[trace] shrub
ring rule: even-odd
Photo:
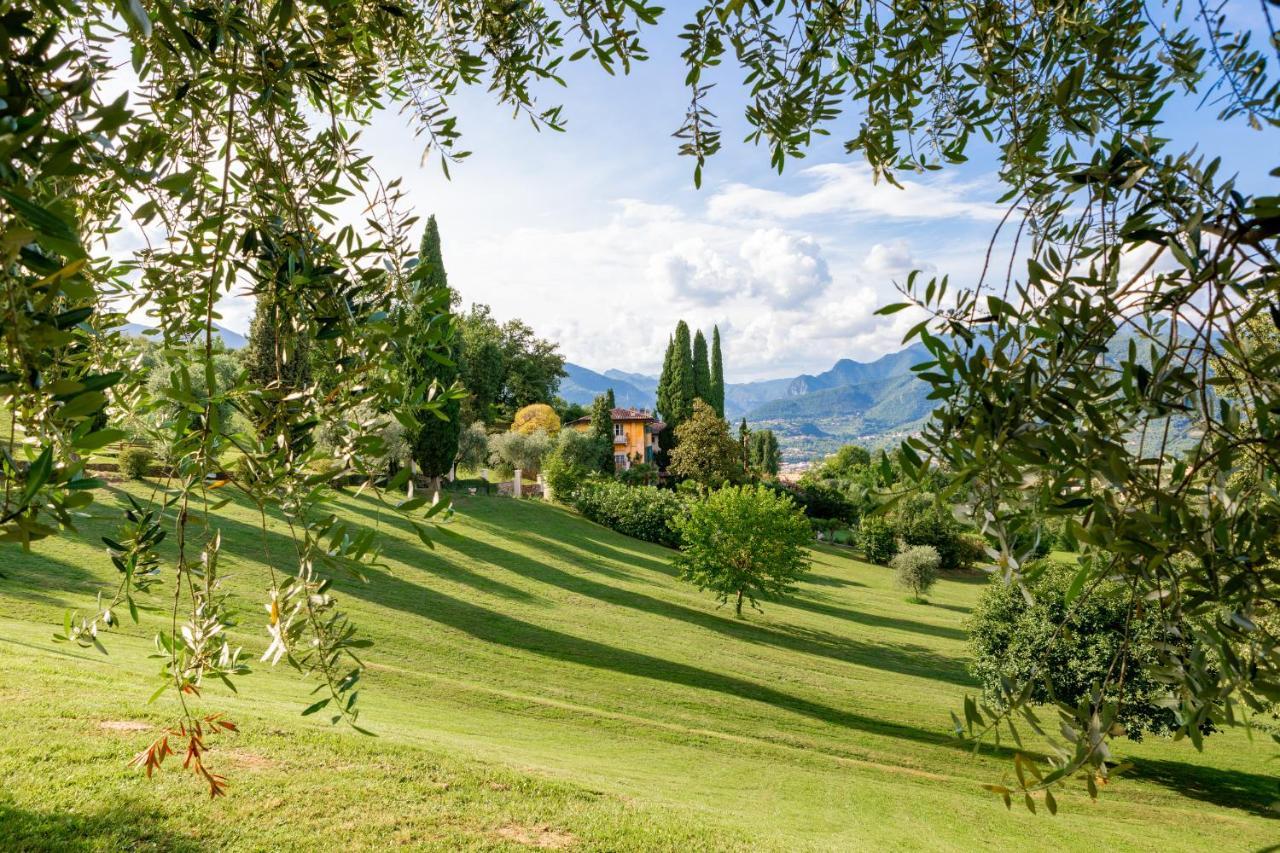
[[[687,512],[677,517],[673,525],[680,535],[681,553],[675,561],[683,579],[714,593],[721,604],[733,598],[736,614],[741,617],[744,599],[758,610],[757,597],[777,597],[792,590],[796,582],[809,568],[807,547],[812,537],[811,525],[792,499],[764,486],[725,487],[692,504]]]
[[[804,480],[793,487],[778,487],[789,493],[810,519],[829,519],[847,523],[856,519],[856,510],[853,505],[839,489],[827,484],[810,480]]]
[[[881,516],[867,516],[862,519],[857,536],[857,543],[869,562],[884,565],[888,563],[898,551],[896,533],[888,520]]]
[[[672,491],[649,486],[635,487],[627,486],[612,480],[603,480],[583,482],[575,491],[572,499],[574,507],[587,518],[626,535],[674,548],[679,546],[679,535],[671,525],[688,504],[688,500]]]
[[[649,463],[641,462],[632,464],[629,468],[617,470],[616,479],[624,484],[633,486],[654,485],[658,477],[657,467]]]
[[[1031,684],[1031,702],[1049,705],[1054,699],[1071,707],[1088,700],[1096,684],[1108,684],[1103,703],[1120,702],[1117,721],[1130,739],[1140,740],[1144,732],[1168,735],[1178,728],[1173,712],[1155,704],[1170,691],[1155,675],[1161,665],[1159,648],[1166,642],[1158,607],[1131,608],[1127,591],[1117,583],[1105,581],[1087,595],[1077,596],[1068,607],[1065,596],[1077,569],[1047,560],[1024,567],[1032,579],[1028,584],[1034,603],[1029,603],[1019,588],[996,576],[983,594],[969,624],[971,657],[970,671],[982,684],[987,700],[996,707],[1004,707],[1003,681]],[[1124,679],[1107,679],[1111,667],[1123,667]],[[1052,696],[1046,686],[1046,679],[1052,687]]]
[[[558,502],[572,505],[576,491],[590,479],[599,473],[592,463],[595,458],[594,453],[597,443],[593,437],[571,430],[561,432],[556,444],[543,460],[542,474],[551,498]]]
[[[130,479],[139,480],[146,477],[155,459],[155,455],[150,448],[137,445],[128,445],[121,448],[117,457],[118,470],[124,476]]]
[[[942,569],[949,570],[968,568],[972,565],[973,551],[971,545],[962,539],[962,529],[944,505],[940,505],[931,494],[918,494],[903,502],[893,515],[893,523],[899,538],[908,546],[932,546],[939,553]]]
[[[911,547],[893,557],[889,565],[895,572],[899,584],[912,592],[915,600],[921,600],[937,580],[942,558],[934,547],[925,545]]]

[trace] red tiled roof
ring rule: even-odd
[[[655,417],[655,413],[643,409],[625,408],[612,408],[611,413],[611,421],[644,421],[652,423],[653,432],[661,431],[666,425]],[[570,422],[570,424],[578,424],[589,423],[591,419],[589,415]]]

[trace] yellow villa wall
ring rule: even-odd
[[[644,461],[646,444],[649,437],[646,433],[646,422],[637,420],[622,421],[626,445],[614,444],[613,451],[615,455],[625,453],[629,459],[634,461],[638,453],[640,461]],[[591,428],[590,423],[572,424],[572,427],[580,432],[588,432]]]

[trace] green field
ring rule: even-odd
[[[908,604],[885,570],[853,560],[847,551],[822,548],[799,594],[740,620],[673,576],[670,552],[614,534],[556,507],[501,498],[461,497],[450,534],[431,552],[366,500],[344,499],[344,512],[384,527],[387,569],[335,585],[365,633],[376,641],[360,700],[374,739],[300,715],[311,687],[290,670],[257,665],[238,696],[209,684],[202,708],[225,712],[243,727],[208,759],[232,781],[228,797],[210,802],[199,782],[173,765],[150,781],[125,765],[172,713],[168,698],[147,706],[157,664],[148,658],[154,624],[127,625],[108,638],[109,656],[51,642],[66,606],[91,607],[93,593],[114,574],[96,541],[111,530],[116,493],[105,493],[78,535],[40,544],[29,556],[9,547],[0,552],[0,845],[0,849],[352,849],[399,845],[443,849],[1005,849],[1252,850],[1280,841],[1275,750],[1234,731],[1210,737],[1208,753],[1159,739],[1116,747],[1136,769],[1092,804],[1078,785],[1061,794],[1059,816],[1010,811],[978,785],[1006,774],[1007,758],[972,755],[948,737],[949,714],[973,688],[964,668],[964,622],[985,581],[977,576],[943,580],[927,606]],[[230,585],[242,607],[237,634],[249,651],[262,651],[263,550],[284,556],[290,545],[277,526],[264,539],[250,510],[232,504],[221,516]]]

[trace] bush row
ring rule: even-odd
[[[574,507],[585,517],[625,535],[674,548],[680,545],[680,535],[673,529],[672,523],[686,508],[689,499],[672,491],[649,486],[630,486],[611,480],[601,479],[584,482],[576,488],[569,499]]]

